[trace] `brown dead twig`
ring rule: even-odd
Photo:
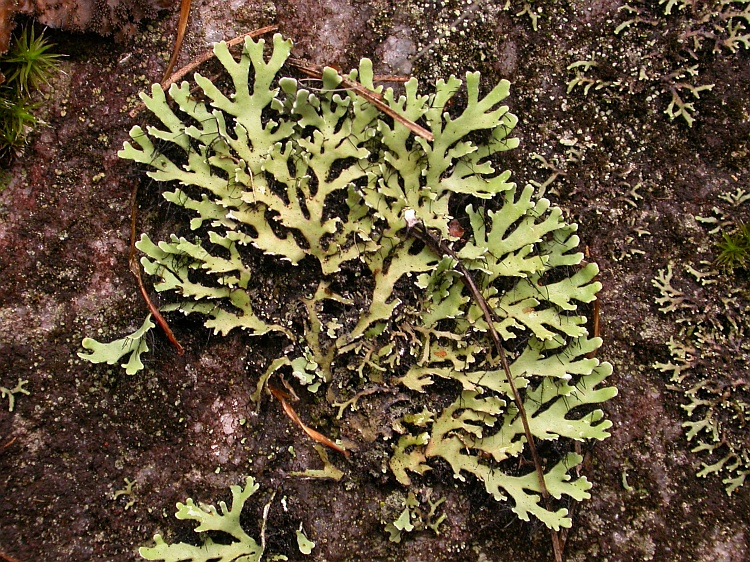
[[[0,552],[0,559],[6,562],[20,562],[18,559],[11,557],[7,555],[2,552]]]
[[[372,91],[355,81],[341,75],[341,83],[344,88],[353,91],[373,105],[379,110],[407,128],[415,134],[431,142],[434,140],[433,134],[412,121],[407,119],[398,113],[384,102],[381,94]],[[304,63],[296,59],[288,59],[290,65],[306,75],[317,79],[321,79],[323,70],[321,67]],[[404,81],[404,77],[392,76],[378,76],[374,77],[375,81],[383,82]]]
[[[136,182],[131,194],[131,233],[129,259],[129,267],[136,279],[141,293],[152,315],[164,332],[171,344],[176,348],[178,355],[184,355],[184,348],[177,340],[168,324],[150,298],[143,282],[141,274],[140,265],[137,259],[135,243],[136,236],[137,196],[138,185]]]
[[[600,335],[600,298],[596,298],[593,305],[591,333],[597,339]],[[589,359],[595,358],[598,350],[594,349],[585,356]],[[591,253],[588,246],[585,247],[584,255],[587,260],[591,258]],[[593,280],[597,280],[597,276],[594,276]]]
[[[482,312],[501,362],[502,367],[511,390],[515,404],[520,416],[535,468],[542,497],[545,503],[545,507],[550,510],[551,502],[550,495],[546,485],[542,465],[530,427],[523,401],[515,383],[501,339],[494,325],[494,316],[471,274],[454,251],[442,239],[431,232],[417,219],[413,217],[407,220],[407,233],[424,243],[436,256],[448,256],[456,262],[455,268],[463,278],[465,285]],[[551,529],[551,535],[555,562],[562,562],[562,544],[560,533]]]
[[[175,66],[177,58],[183,42],[186,30],[191,7],[191,0],[181,0],[180,13],[173,51],[163,77],[162,82],[166,81]]]
[[[313,440],[342,454],[347,458],[350,456],[350,452],[338,445],[329,438],[304,424],[287,400],[290,396],[286,393],[270,385],[266,386],[271,393],[281,404],[285,414],[297,424]]]

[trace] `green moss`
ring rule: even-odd
[[[36,114],[39,105],[33,95],[39,88],[48,83],[49,79],[57,72],[60,55],[49,53],[52,46],[42,34],[36,35],[33,26],[26,26],[12,38],[9,52],[0,57],[0,157],[8,157],[20,152],[28,141],[29,135],[41,123]]]
[[[716,259],[716,263],[725,270],[730,271],[737,269],[746,269],[750,263],[750,224],[740,224],[734,233],[722,233],[722,239],[717,245],[718,255]]]

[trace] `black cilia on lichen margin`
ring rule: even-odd
[[[455,77],[438,82],[432,95],[419,95],[415,78],[406,83],[402,97],[374,85],[371,61],[365,60],[347,77],[382,95],[383,102],[405,118],[419,123],[435,136],[432,142],[416,136],[342,84],[341,76],[327,68],[314,92],[282,72],[292,44],[276,35],[268,61],[264,57],[264,43],[247,40],[238,62],[221,42],[214,54],[227,70],[235,91],[227,96],[204,76],[194,76],[208,103],[196,99],[187,82],[170,87],[173,110],[158,85],[141,97],[162,125],[134,129],[120,156],[149,166],[149,177],[172,186],[163,196],[190,214],[191,235],[155,242],[144,234],[137,244],[145,271],[158,279],[155,289],[176,294],[178,301],[162,309],[205,316],[205,326],[223,335],[238,328],[253,336],[275,333],[289,342],[259,375],[258,393],[269,376],[278,371],[290,372],[311,391],[325,388],[330,402],[339,401],[339,415],[372,393],[364,386],[388,385],[413,394],[413,410],[392,423],[400,435],[389,459],[394,478],[404,485],[430,469],[433,458],[447,461],[460,481],[472,473],[499,502],[511,498],[513,511],[524,521],[532,514],[554,530],[572,525],[566,509],[549,510],[540,504],[540,484],[534,469],[519,470],[519,458],[527,453],[526,436],[503,369],[489,338],[486,320],[456,271],[454,258],[436,255],[408,233],[405,216],[447,242],[474,277],[495,319],[494,325],[509,349],[510,371],[522,395],[532,435],[539,441],[604,439],[611,424],[596,406],[617,394],[613,387],[600,386],[612,369],[591,356],[602,340],[589,336],[577,303],[591,303],[600,287],[595,263],[583,265],[575,227],[544,199],[534,201],[531,185],[520,189],[493,166],[500,152],[517,147],[517,140],[508,136],[518,120],[502,104],[510,85],[504,80],[481,97],[478,72],[466,74],[464,108],[449,115],[445,109],[464,84]],[[133,335],[108,345],[85,339],[83,359],[113,364],[125,357],[128,373],[140,370],[145,335],[154,324],[149,320]],[[552,498],[587,499],[591,484],[571,471],[582,461],[580,455],[562,452],[547,465],[544,479]],[[425,399],[438,388],[454,389],[438,405]],[[438,378],[456,383],[430,387]]]

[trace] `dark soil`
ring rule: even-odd
[[[406,493],[384,469],[386,460],[360,450],[349,462],[330,454],[345,476],[339,483],[289,476],[322,464],[309,439],[285,416],[277,402],[264,398],[258,411],[250,399],[264,358],[284,343],[277,338],[213,337],[193,318],[171,315],[169,323],[188,352],[179,357],[160,333],[153,340],[146,370],[132,377],[117,368],[85,363],[76,357],[83,336],[110,342],[138,328],[147,312],[128,267],[131,190],[139,183],[140,229],[160,238],[175,220],[141,170],[115,156],[133,125],[145,123],[145,115],[129,117],[138,93],[160,78],[169,54],[176,14],[150,25],[132,44],[122,45],[96,36],[50,33],[58,51],[67,55],[43,105],[47,124],[13,163],[0,190],[0,386],[11,388],[23,378],[30,395],[16,394],[13,412],[0,401],[0,561],[132,561],[157,531],[171,541],[192,540],[191,525],[173,518],[175,503],[189,498],[211,504],[230,499],[228,488],[253,474],[262,488],[248,503],[243,521],[250,536],[259,537],[263,507],[276,491],[268,519],[267,550],[296,560],[489,561],[552,560],[550,534],[542,524],[519,522],[508,506],[488,498],[481,483],[454,481],[450,468],[439,464],[416,484],[419,492],[447,498],[439,536],[430,531],[407,535],[400,544],[389,542],[382,520],[391,504]],[[544,10],[535,32],[522,8],[501,11],[504,1],[482,5],[484,21],[417,60],[412,71],[425,83],[444,74],[478,68],[488,86],[505,77],[513,83],[509,105],[519,119],[521,146],[504,158],[519,185],[557,175],[545,195],[565,210],[601,271],[600,312],[604,342],[597,357],[613,364],[618,396],[603,406],[613,424],[612,437],[592,448],[582,471],[593,484],[592,498],[576,507],[565,550],[566,561],[740,561],[750,559],[750,483],[728,496],[719,476],[695,477],[703,463],[719,460],[693,450],[683,432],[685,397],[654,364],[670,360],[667,342],[681,330],[674,315],[660,313],[652,280],[670,261],[681,274],[677,281],[702,315],[701,304],[718,299],[709,292],[748,286],[748,272],[718,273],[716,285],[703,288],[682,267],[710,267],[721,235],[694,217],[718,217],[730,226],[750,219],[750,202],[734,207],[719,195],[750,189],[750,51],[704,48],[689,53],[678,40],[685,18],[663,16],[663,7],[644,7],[644,16],[654,21],[623,37],[612,32],[626,17],[619,1],[534,2]],[[385,72],[386,41],[397,29],[435,32],[443,9],[387,2],[279,0],[276,5],[250,2],[238,8],[207,1],[196,5],[181,63],[204,50],[218,28],[228,37],[273,22],[298,44],[296,56],[349,68],[365,55]],[[670,99],[667,82],[630,80],[630,70],[642,61],[659,74],[697,63],[701,84],[715,84],[697,100],[694,126],[664,114]],[[380,428],[392,403],[382,395],[367,408],[338,421],[326,400],[305,398],[298,408],[319,431],[355,435]],[[566,68],[596,51],[606,53],[590,77],[627,86],[565,92],[575,72]],[[317,545],[310,557],[299,554],[294,533],[300,523]],[[748,376],[746,362],[733,355],[723,375],[735,380]],[[116,495],[127,479],[136,481],[131,495]]]

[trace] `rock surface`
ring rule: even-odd
[[[138,560],[137,549],[158,532],[173,540],[189,540],[191,527],[173,518],[175,502],[188,498],[213,504],[228,497],[226,490],[252,472],[261,486],[242,520],[251,536],[259,537],[262,508],[276,490],[267,529],[268,549],[296,560],[490,561],[552,560],[549,533],[540,524],[519,522],[507,506],[490,499],[479,482],[455,482],[449,468],[439,465],[416,485],[420,494],[446,498],[439,535],[429,531],[406,536],[400,544],[390,543],[382,521],[402,501],[406,491],[382,470],[383,459],[361,454],[349,462],[330,456],[346,476],[340,483],[301,479],[288,474],[323,465],[308,439],[286,418],[277,403],[264,399],[258,411],[249,398],[256,386],[259,356],[277,341],[211,336],[190,318],[171,317],[172,327],[189,352],[179,358],[160,335],[146,372],[130,378],[116,368],[86,364],[75,357],[84,335],[111,341],[137,328],[147,313],[128,265],[131,191],[139,183],[139,229],[160,238],[170,232],[175,219],[141,171],[115,157],[130,128],[147,120],[144,114],[130,117],[140,91],[159,79],[168,59],[177,15],[172,14],[140,30],[126,47],[89,35],[52,33],[59,51],[68,55],[46,101],[48,127],[38,133],[23,157],[13,163],[0,191],[0,386],[11,388],[22,378],[30,395],[16,394],[12,413],[0,401],[0,554],[20,560]],[[413,72],[425,84],[450,72],[479,69],[489,85],[504,77],[514,82],[509,105],[519,119],[520,146],[505,162],[519,184],[534,181],[578,224],[581,238],[600,268],[603,347],[598,356],[614,364],[619,396],[604,406],[614,435],[590,452],[582,470],[594,484],[592,499],[577,506],[566,546],[566,561],[741,561],[749,558],[750,483],[727,495],[720,476],[695,477],[706,460],[684,436],[686,394],[653,365],[671,360],[666,342],[682,328],[654,302],[661,295],[651,282],[671,261],[680,272],[675,282],[696,303],[707,302],[712,287],[748,287],[748,273],[718,274],[714,285],[700,285],[683,267],[709,270],[720,235],[695,217],[750,221],[750,203],[733,205],[719,196],[750,189],[750,58],[746,50],[697,50],[693,61],[677,39],[683,19],[665,17],[655,6],[642,16],[656,21],[654,36],[626,41],[613,30],[627,19],[620,2],[535,2],[530,14],[519,1],[507,12],[504,1],[483,3],[450,34],[442,27],[458,20],[466,4],[343,0],[207,1],[195,3],[179,66],[206,50],[211,42],[273,23],[295,41],[297,57],[350,69],[363,55],[374,59],[377,72]],[[646,74],[687,65],[699,64],[701,82],[715,86],[695,100],[695,124],[664,115],[670,99],[668,79],[640,80],[627,69],[642,62]],[[307,398],[299,408],[320,431],[375,435],[388,423],[389,397],[337,421],[329,405]],[[567,66],[595,55],[601,62],[596,78],[614,85],[566,91],[576,73]],[[727,361],[724,376],[738,384],[747,379],[747,341]],[[310,556],[300,555],[293,533],[301,523],[316,546]],[[136,481],[131,495],[116,495],[127,479]]]

